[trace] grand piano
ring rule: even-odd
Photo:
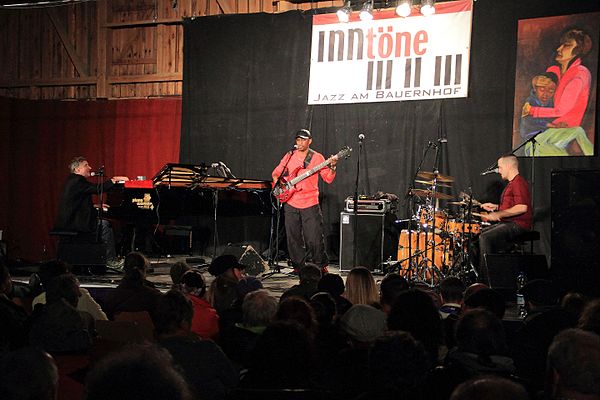
[[[201,215],[212,222],[213,240],[216,250],[218,220],[225,218],[229,221],[239,219],[239,226],[243,225],[242,218],[259,216],[270,217],[273,211],[271,200],[271,185],[270,181],[234,177],[224,164],[200,165],[178,164],[168,163],[151,180],[131,181],[120,184],[107,193],[105,202],[109,207],[105,214],[106,218],[120,221],[133,227],[134,237],[129,239],[133,250],[135,238],[135,232],[143,228],[173,225],[184,219],[187,225],[192,225]]]

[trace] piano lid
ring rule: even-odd
[[[168,163],[153,177],[154,186],[185,187],[191,189],[229,189],[252,190],[271,190],[271,181],[230,177],[214,176],[208,174],[209,168],[206,164],[197,165]]]

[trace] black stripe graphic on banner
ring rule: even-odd
[[[461,83],[461,78],[462,58],[462,54],[458,54],[456,55],[455,64],[455,79],[454,84],[457,85]]]
[[[383,61],[378,61],[377,64],[377,74],[376,89],[379,90],[380,90],[382,86],[383,70]]]
[[[410,87],[410,83],[412,72],[412,60],[409,58],[407,58],[405,64],[405,68],[404,87],[406,88]]]
[[[373,84],[372,86],[373,80],[373,61],[369,61],[368,63],[367,80],[367,90],[372,90],[373,88]]]
[[[446,85],[446,86],[450,85],[451,80],[452,66],[452,56],[448,54],[445,58],[445,70],[444,85]]]
[[[388,60],[387,62],[386,71],[386,76],[385,87],[386,89],[390,89],[391,88],[392,74],[392,70],[393,62],[392,60]]]
[[[439,86],[440,85],[441,69],[441,56],[436,56],[435,66],[434,83],[435,86]]]
[[[421,67],[421,63],[422,59],[419,57],[415,59],[415,68],[414,83],[414,87],[420,87]]]

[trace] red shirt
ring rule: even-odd
[[[329,184],[335,179],[335,172],[326,166],[318,172],[296,184],[296,191],[288,201],[287,204],[296,208],[303,209],[311,207],[319,203],[318,176],[320,175],[323,180]],[[293,154],[287,153],[281,160],[279,164],[272,172],[272,176],[279,176],[289,159],[286,172],[283,176],[290,181],[289,173],[295,173],[294,177],[299,175],[321,163],[326,160],[323,155],[313,150],[313,155],[307,169],[303,167],[306,155],[295,150]]]
[[[191,331],[205,339],[215,339],[219,332],[219,317],[215,309],[211,307],[209,303],[205,300],[196,296],[188,294],[187,296],[191,301],[193,306],[194,312],[192,323]]]
[[[527,211],[524,213],[517,216],[502,218],[502,221],[513,222],[527,230],[531,230],[532,220],[532,212],[531,199],[528,182],[520,175],[516,175],[508,184],[503,191],[499,208],[500,211],[510,208],[518,204],[522,204],[527,206]]]

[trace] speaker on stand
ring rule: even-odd
[[[357,214],[356,266],[363,266],[374,272],[380,272],[383,260],[384,238],[384,222],[385,214],[364,214]],[[354,212],[342,212],[340,215],[340,254],[339,261],[340,271],[348,271],[353,268],[354,245]]]

